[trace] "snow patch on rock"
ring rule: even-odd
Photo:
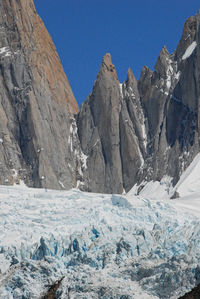
[[[12,54],[9,47],[4,47],[0,48],[0,56],[4,56],[4,57],[8,56],[12,56],[10,55]]]
[[[195,41],[193,41],[193,42],[186,50],[183,56],[182,55],[182,60],[185,60],[191,56],[197,46],[197,42]]]

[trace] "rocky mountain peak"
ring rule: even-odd
[[[155,69],[161,76],[165,76],[171,59],[170,60],[170,55],[168,51],[166,46],[164,46],[161,50],[155,65]]]
[[[194,15],[196,16],[192,16],[187,19],[184,25],[183,29],[182,36],[179,43],[177,47],[176,54],[176,59],[180,61],[182,58],[182,57],[189,46],[193,43],[198,43],[200,31],[200,15],[198,14]]]
[[[108,72],[110,74],[114,77],[117,82],[119,82],[118,79],[116,69],[114,65],[112,64],[111,55],[108,53],[106,53],[103,57],[101,66],[100,71]]]
[[[166,46],[167,45],[164,45],[160,53],[160,55],[165,56],[169,56],[169,52]]]
[[[131,68],[129,68],[127,74],[127,81],[126,79],[127,84],[131,83],[132,82],[135,86],[137,83],[137,81],[135,77]]]
[[[148,78],[152,76],[153,72],[149,67],[145,65],[145,67],[144,65],[141,71],[140,78],[139,80],[144,77],[148,77]]]

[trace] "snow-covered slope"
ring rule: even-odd
[[[32,189],[20,187],[0,187],[0,267],[1,271],[0,282],[0,299],[41,298],[55,282],[61,281],[55,298],[144,298],[177,298],[189,290],[200,281],[200,226],[199,219],[194,216],[186,214],[175,205],[176,201],[151,200],[131,195],[124,196],[84,193],[77,190],[65,191],[59,191]]]
[[[191,195],[195,193],[200,192],[200,152],[194,159],[193,161],[183,174],[181,176],[179,181],[175,187],[176,191],[178,192],[181,197]]]

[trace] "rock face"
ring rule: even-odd
[[[131,188],[134,180],[137,180],[137,174],[143,162],[143,155],[145,150],[143,134],[144,134],[144,119],[137,88],[137,82],[131,70],[129,70],[127,80],[124,84],[120,85],[116,73],[115,68],[112,63],[110,55],[106,54],[103,59],[93,90],[86,101],[82,106],[79,114],[77,118],[78,129],[78,133],[83,152],[88,156],[87,165],[87,169],[85,173],[85,186],[86,190],[97,192],[116,193],[122,193],[124,189]]]
[[[140,78],[137,82],[129,68],[127,81],[122,84],[118,82],[115,68],[111,62],[110,54],[106,54],[104,58],[93,89],[87,100],[82,106],[77,118],[78,132],[82,150],[88,156],[87,169],[84,173],[82,189],[97,192],[120,193],[124,190],[129,191],[134,184],[141,185],[150,180],[160,180],[165,176],[171,177],[173,185],[177,182],[181,174],[199,151],[200,81],[200,13],[188,19],[185,24],[182,37],[175,52],[170,55],[166,47],[162,49],[156,63],[154,72],[145,66],[142,70]]]
[[[200,32],[199,28],[200,14],[188,19],[185,24],[182,37],[175,52],[170,56],[165,46],[161,51],[153,73],[142,71],[141,76],[138,83],[141,100],[147,122],[148,138],[148,157],[146,165],[147,171],[144,168],[144,174],[143,179],[147,180],[151,179],[156,180],[160,180],[163,176],[167,175],[173,178],[173,183],[175,184],[183,171],[193,159],[199,150],[199,99],[200,95],[199,90],[199,77],[200,73],[199,64],[199,51],[200,47],[199,40],[199,36]]]
[[[160,180],[165,176],[170,176],[174,185],[184,170],[199,151],[200,99],[200,14],[189,18],[185,24],[182,37],[175,52],[170,55],[165,46],[161,51],[156,63],[154,72],[144,66],[139,81],[135,79],[131,69],[128,70],[127,79],[123,84],[119,83],[115,67],[112,63],[110,53],[104,56],[98,75],[91,93],[81,108],[80,112],[52,41],[34,7],[33,0],[6,0],[0,2],[0,184],[10,184],[17,183],[21,179],[29,186],[62,189],[78,187],[82,190],[105,193],[118,193],[127,192],[136,184],[141,187],[150,180]]]
[[[22,179],[30,186],[54,188],[70,188],[76,185],[76,177],[75,172],[76,158],[72,149],[72,145],[70,141],[74,119],[74,113],[78,113],[78,107],[67,79],[65,75],[55,48],[53,43],[40,18],[37,14],[32,0],[6,0],[0,2],[0,184],[11,184]]]

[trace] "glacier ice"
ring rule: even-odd
[[[177,298],[200,282],[200,226],[199,218],[194,215],[188,214],[180,204],[181,200],[157,199],[148,198],[147,191],[143,196],[125,195],[112,195],[88,193],[84,193],[76,189],[68,191],[61,191],[34,189],[19,186],[11,187],[0,186],[0,298],[4,299],[41,298],[55,282],[61,281],[55,298],[118,298]]]

